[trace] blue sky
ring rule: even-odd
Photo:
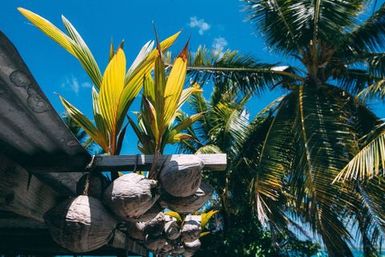
[[[60,28],[63,28],[60,18],[62,14],[74,24],[93,52],[103,71],[107,63],[109,44],[112,38],[116,45],[123,39],[125,40],[125,51],[129,60],[133,60],[142,45],[149,40],[154,39],[153,26],[154,21],[161,39],[182,29],[182,34],[172,50],[177,53],[191,35],[190,50],[194,51],[198,45],[205,45],[215,51],[222,51],[227,48],[237,49],[243,53],[252,55],[262,61],[276,63],[281,62],[282,58],[275,54],[270,52],[260,35],[252,24],[246,21],[246,13],[242,11],[242,2],[235,0],[128,0],[87,0],[39,0],[33,1],[9,0],[1,2],[0,15],[0,28],[13,42],[21,54],[41,87],[57,111],[62,114],[63,110],[56,94],[62,95],[91,118],[91,82],[76,60],[63,49],[26,21],[16,9],[20,6],[31,10],[48,19]],[[281,93],[273,92],[252,100],[249,105],[254,111],[260,109]],[[136,138],[129,132],[123,153],[136,153]],[[385,116],[381,109],[375,108],[381,117]],[[131,111],[138,110],[137,104],[132,107]]]

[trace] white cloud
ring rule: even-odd
[[[212,44],[212,54],[220,57],[220,59],[223,55],[223,51],[228,44],[228,41],[223,37],[218,37],[216,38],[215,38]]]
[[[197,28],[200,35],[203,35],[205,32],[206,31],[210,29],[210,25],[203,19],[198,19],[195,15],[194,17],[190,17],[189,27],[190,26],[192,28]]]
[[[91,83],[86,81],[82,82],[78,82],[80,81],[75,77],[72,75],[66,78],[65,78],[61,85],[62,88],[68,89],[72,91],[77,95],[78,95],[81,88],[91,88],[92,86],[92,84]]]

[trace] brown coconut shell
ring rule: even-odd
[[[154,238],[149,235],[147,235],[145,240],[144,242],[144,246],[151,251],[155,253],[161,252],[162,248],[166,245],[167,242],[165,238],[160,237],[156,237]]]
[[[187,215],[183,223],[183,225],[181,231],[181,240],[185,243],[189,243],[199,239],[201,231],[201,216],[199,215]]]
[[[186,251],[187,252],[191,252],[193,253],[199,250],[201,246],[201,243],[199,239],[196,240],[191,242],[184,242],[184,247]]]
[[[145,240],[144,227],[145,223],[141,222],[127,222],[127,232],[130,237],[136,240],[143,241]]]
[[[176,219],[172,217],[166,215],[166,217],[164,227],[164,233],[165,237],[169,240],[175,240],[180,237],[181,232],[180,227]]]
[[[174,247],[171,243],[167,241],[163,247],[162,248],[160,252],[163,254],[170,253],[173,249]]]
[[[178,243],[174,245],[174,249],[171,252],[172,256],[178,256],[184,254],[185,250],[183,244],[179,243]]]
[[[204,182],[202,182],[199,188],[192,196],[184,197],[174,197],[168,194],[162,194],[162,199],[161,203],[162,207],[167,208],[176,212],[185,214],[188,213],[192,213],[200,209],[210,198],[214,189],[208,184]]]
[[[157,183],[155,180],[148,179],[141,175],[134,173],[129,173],[118,178],[109,185],[105,191],[103,199],[105,204],[118,216],[124,220],[136,219],[140,217],[148,211],[152,207],[159,197],[156,191]]]
[[[165,222],[165,215],[162,213],[158,213],[158,215],[153,219],[147,222],[128,222],[127,225],[127,231],[130,237],[131,237],[137,240],[144,241],[147,235],[148,235],[152,238],[156,238],[161,236],[163,233]]]
[[[157,201],[146,213],[145,213],[141,216],[139,218],[133,219],[133,221],[142,222],[147,222],[155,218],[163,209]]]
[[[108,185],[108,181],[107,179],[103,174],[99,173],[87,173],[80,178],[76,186],[76,191],[78,195],[87,195],[96,198],[101,199],[104,191],[105,189]]]
[[[163,189],[169,194],[175,197],[185,197],[193,195],[196,192],[200,185],[202,177],[201,175],[201,171],[204,165],[203,161],[199,157],[191,155],[190,156],[182,155],[173,156],[164,163],[162,169],[160,173],[159,179]]]
[[[111,238],[116,224],[116,222],[98,199],[82,195],[66,201],[53,208],[44,215],[44,218],[53,239],[60,246],[74,252],[79,253],[93,251],[107,244]]]
[[[157,237],[161,236],[163,232],[165,223],[165,217],[164,213],[159,213],[155,218],[149,221],[144,223],[144,225],[143,230],[145,235],[149,235],[154,238]]]

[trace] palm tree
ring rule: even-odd
[[[298,240],[294,234],[288,230],[273,238],[269,232],[263,230],[257,218],[249,207],[249,200],[250,196],[249,187],[250,181],[253,177],[253,173],[239,165],[245,153],[251,153],[247,149],[245,142],[260,145],[263,141],[263,136],[266,132],[268,120],[272,118],[265,114],[270,108],[262,111],[252,123],[249,122],[249,115],[245,106],[249,99],[250,95],[240,95],[229,87],[221,85],[215,85],[210,99],[206,100],[202,95],[194,95],[190,102],[193,112],[202,112],[206,114],[186,131],[193,140],[183,140],[179,146],[179,152],[192,153],[217,153],[224,152],[228,154],[228,168],[225,174],[212,172],[205,174],[205,179],[211,183],[219,194],[218,199],[214,199],[212,203],[213,207],[221,210],[221,217],[223,217],[223,231],[203,238],[204,243],[202,251],[198,252],[197,256],[269,256],[289,256],[288,251],[297,256],[312,256],[317,252],[317,247],[307,241]],[[226,244],[222,245],[224,240]]]
[[[357,181],[343,185],[333,182],[340,172],[365,145],[367,138],[362,138],[381,124],[379,119],[362,103],[356,99],[358,92],[382,78],[384,74],[382,40],[385,35],[385,3],[364,22],[359,22],[359,15],[365,10],[370,1],[356,0],[349,1],[337,0],[254,0],[245,2],[251,21],[256,22],[272,49],[281,55],[296,59],[296,68],[277,69],[274,65],[260,65],[250,59],[238,58],[236,53],[225,53],[223,57],[205,58],[203,52],[198,52],[196,60],[191,63],[190,74],[198,80],[212,78],[215,84],[222,85],[247,94],[275,86],[281,86],[287,89],[287,94],[275,102],[264,115],[268,115],[266,134],[251,133],[242,143],[244,149],[238,165],[252,174],[253,203],[260,222],[276,233],[288,227],[292,220],[308,225],[311,231],[319,236],[331,256],[352,256],[351,247],[355,229],[367,256],[374,256],[384,227],[384,200],[381,196],[385,189],[381,178],[364,182]],[[256,137],[264,137],[261,144],[253,143]],[[226,134],[217,133],[224,139]]]

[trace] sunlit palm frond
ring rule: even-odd
[[[361,179],[370,178],[384,174],[385,160],[385,135],[384,126],[381,126],[378,128],[381,132],[377,137],[371,141],[363,148],[360,151],[341,171],[335,179],[335,181],[340,181]]]
[[[245,93],[260,93],[272,86],[282,83],[287,80],[296,80],[301,79],[288,67],[278,67],[278,65],[261,63],[249,56],[244,56],[235,51],[225,51],[222,56],[213,56],[208,50],[203,47],[199,47],[192,59],[188,68],[188,74],[193,80],[198,82],[202,85],[206,82],[210,80],[214,82],[214,84],[229,88],[240,90]]]

